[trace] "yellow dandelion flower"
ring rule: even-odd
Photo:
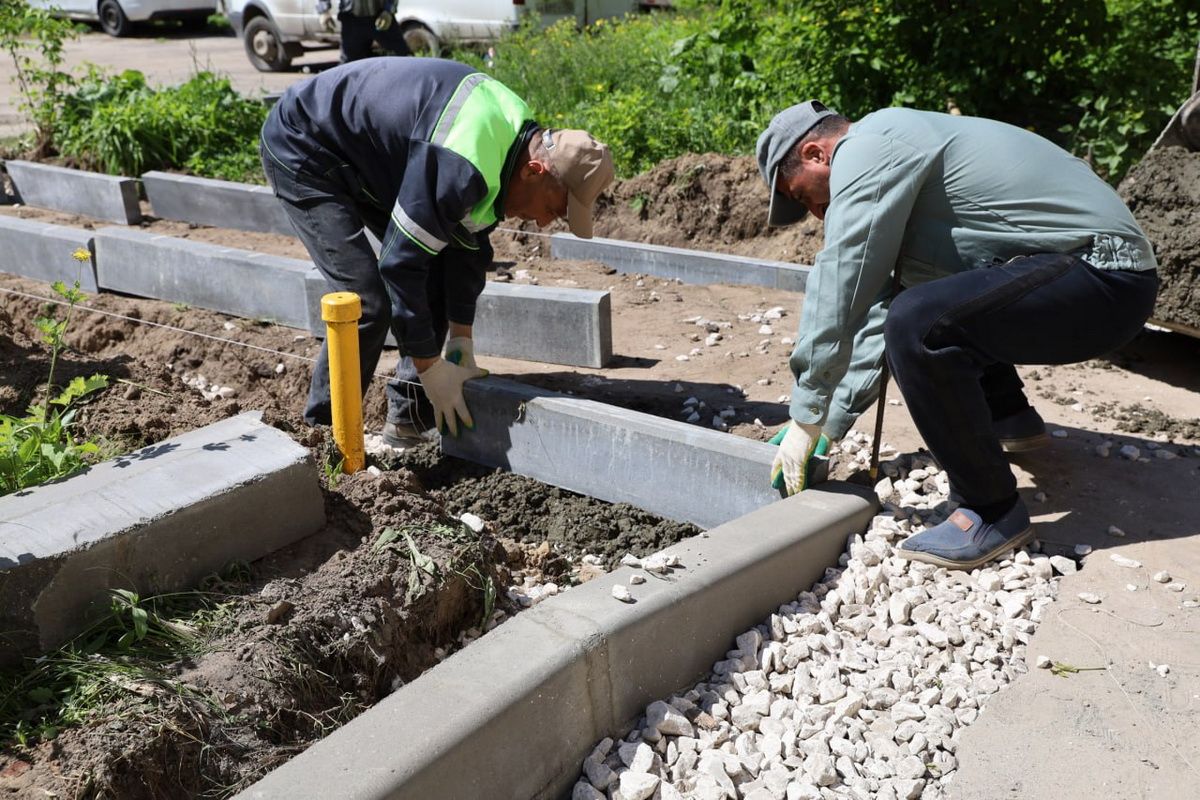
[[[89,250],[83,247],[80,247],[72,252],[72,258],[80,262],[86,262],[91,260],[91,254]]]

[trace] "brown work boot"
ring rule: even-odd
[[[381,435],[384,443],[391,448],[402,450],[417,446],[426,441],[415,427],[402,423],[386,422],[382,430]]]

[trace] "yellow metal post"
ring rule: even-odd
[[[357,323],[361,316],[361,301],[357,294],[350,292],[337,292],[324,295],[321,301],[322,319],[326,322],[328,357],[330,376],[332,427],[335,441],[343,456],[343,472],[348,474],[362,469],[365,463],[362,415],[362,393],[359,363],[359,350]]]

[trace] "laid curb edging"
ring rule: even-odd
[[[753,285],[804,293],[811,266],[732,255],[597,237],[585,240],[566,233],[551,235],[551,257],[559,259],[599,261],[622,273],[637,273],[678,280],[690,284],[724,284]]]
[[[878,504],[872,491],[843,484],[827,484],[756,511],[668,549],[682,564],[665,579],[630,587],[636,602],[627,605],[612,598],[612,586],[627,582],[632,570],[625,567],[538,604],[443,662],[236,796],[241,800],[341,798],[345,800],[452,800],[488,797],[545,800],[562,797],[579,775],[580,762],[601,738],[616,734],[644,711],[645,704],[693,682],[722,657],[736,635],[753,626],[821,577],[826,567],[836,563],[848,537],[865,529]]]

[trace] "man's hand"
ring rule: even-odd
[[[379,31],[385,31],[390,28],[394,21],[394,16],[392,12],[384,10],[375,18],[375,28]]]
[[[821,431],[820,425],[799,423],[793,420],[786,428],[772,465],[772,484],[777,485],[781,476],[785,495],[790,496],[807,488],[807,465],[816,450]]]
[[[320,13],[319,18],[319,22],[323,29],[329,32],[334,32],[336,25],[336,12],[332,7]]]
[[[486,375],[486,370],[461,366],[444,359],[439,359],[418,374],[427,397],[434,408],[435,426],[439,432],[446,430],[452,435],[458,436],[458,420],[461,419],[466,428],[473,429],[474,425],[463,395],[463,384],[468,380]]]
[[[446,343],[444,351],[444,358],[454,364],[474,369],[478,368],[473,351],[473,339],[469,337],[451,337]]]

